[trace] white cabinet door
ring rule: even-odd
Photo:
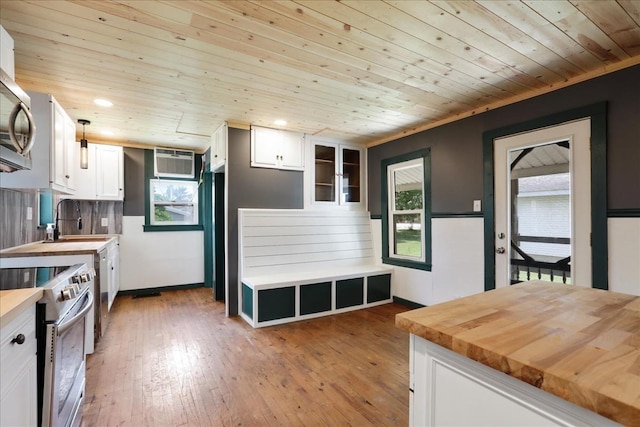
[[[0,426],[37,426],[37,358],[36,354],[37,348],[35,332],[35,305],[26,310],[0,329]],[[10,341],[19,334],[24,335],[25,339],[22,345]]]
[[[292,132],[281,131],[280,147],[279,152],[279,168],[283,169],[298,170],[304,170],[304,134]]]
[[[294,170],[304,170],[304,134],[279,130],[275,129],[258,127],[252,127],[251,132],[251,166],[255,167],[272,168]]]
[[[110,244],[107,249],[107,258],[108,280],[108,310],[111,310],[111,307],[119,290],[120,285],[119,274],[119,246],[117,242]]]
[[[317,206],[342,206],[359,209],[364,207],[364,187],[365,153],[362,147],[328,141],[326,140],[316,139],[311,145],[313,156],[313,164],[311,174],[311,203]]]
[[[124,186],[123,152],[123,148],[119,146],[103,145],[97,144],[95,148],[95,183],[96,187],[95,191],[96,199],[101,200],[123,200]]]
[[[66,166],[67,160],[67,156],[65,147],[66,143],[65,138],[65,113],[59,104],[55,103],[53,106],[53,138],[51,142],[52,146],[53,154],[51,158],[52,161],[50,166],[51,168],[50,176],[52,185],[60,187],[62,189],[66,188],[67,178]]]
[[[280,131],[275,129],[256,127],[252,127],[251,132],[251,166],[255,167],[274,168],[278,168],[280,143]]]
[[[211,148],[210,171],[216,171],[223,170],[226,160],[227,151],[228,131],[227,124],[223,123],[211,136]]]
[[[79,150],[80,144],[76,142],[76,126],[72,119],[64,112],[63,122],[64,126],[64,140],[65,162],[65,167],[64,165],[66,179],[65,186],[66,190],[71,193],[76,190],[77,174],[75,173],[77,165],[79,165]]]

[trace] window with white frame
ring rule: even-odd
[[[424,225],[423,204],[424,196],[423,177],[424,173],[422,159],[416,159],[392,165],[388,169],[388,177],[390,201],[389,208],[390,227],[389,231],[390,257],[424,261]]]
[[[150,225],[198,225],[198,181],[193,181],[158,179],[149,179],[150,187]]]
[[[386,209],[382,216],[383,224],[383,262],[396,265],[427,270],[431,269],[430,243],[431,231],[430,194],[430,153],[428,149],[383,161],[383,180],[384,196],[383,205]]]

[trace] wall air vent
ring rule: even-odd
[[[168,149],[162,148],[154,148],[154,176],[159,177],[186,178],[194,178],[194,163],[195,155],[193,151]]]

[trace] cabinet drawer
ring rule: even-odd
[[[35,319],[35,305],[23,312],[16,318],[0,330],[0,355],[1,359],[0,368],[0,381],[3,391],[5,386],[11,384],[14,380],[23,370],[24,366],[28,365],[35,356],[37,351]],[[25,336],[24,344],[10,343],[19,333]]]

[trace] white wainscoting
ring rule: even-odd
[[[133,290],[200,283],[204,283],[203,231],[167,232],[143,232],[144,217],[123,216],[123,233],[119,239],[120,247],[120,290]]]
[[[608,247],[609,277],[609,289],[612,291],[636,295],[640,295],[640,218],[608,218]]]
[[[482,292],[484,291],[484,277],[483,218],[436,218],[432,220],[432,272],[394,266],[394,296],[424,305],[430,305]],[[382,251],[381,228],[381,220],[372,220],[375,255],[380,260]]]
[[[484,292],[484,218],[462,218],[436,218],[432,220],[432,263],[433,285],[433,298],[431,305],[467,296]]]

